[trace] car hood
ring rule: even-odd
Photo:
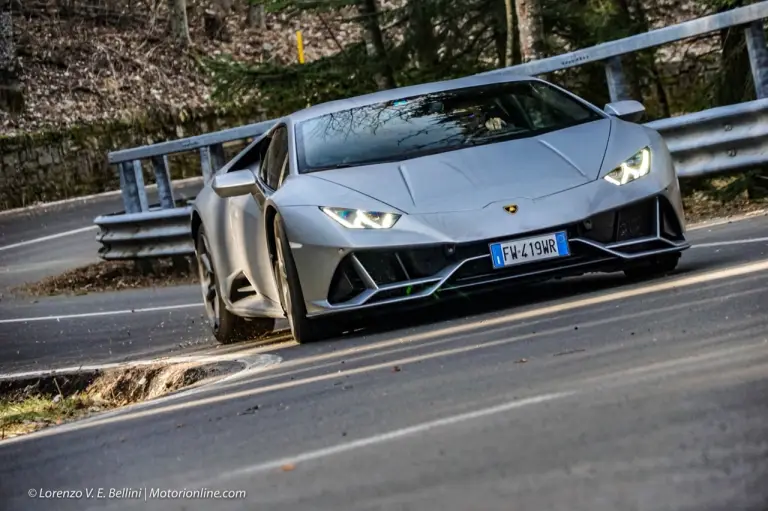
[[[611,132],[611,119],[604,119],[535,137],[496,143],[426,156],[398,162],[316,172],[312,176],[355,190],[409,214],[420,214],[481,209],[489,204],[507,199],[524,198],[535,199],[588,183],[598,178]]]

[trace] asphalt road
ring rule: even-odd
[[[691,232],[696,247],[686,253],[677,276],[629,285],[619,276],[573,279],[526,290],[523,296],[510,292],[393,319],[385,327],[313,346],[263,347],[284,360],[275,368],[142,405],[0,443],[0,500],[6,510],[130,509],[197,510],[239,509],[334,510],[342,509],[541,510],[722,510],[765,511],[768,507],[768,269],[768,219],[762,218]],[[244,499],[156,498],[151,490],[243,490]],[[138,498],[87,498],[87,490],[102,491],[134,489]],[[81,499],[53,498],[52,490],[83,490]],[[134,324],[150,324],[149,312]]]
[[[92,222],[97,216],[123,211],[122,197],[118,194],[96,196],[92,198],[68,201],[56,204],[0,213],[0,292],[7,295],[9,289],[25,282],[38,280],[47,276],[59,274],[66,270],[98,261],[99,244],[96,240],[97,230]],[[174,184],[175,199],[193,198],[199,190],[200,183],[186,181]],[[152,188],[148,192],[149,205],[157,202],[157,193]]]

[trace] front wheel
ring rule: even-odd
[[[678,265],[681,254],[679,253],[665,254],[656,256],[636,266],[631,267],[624,270],[625,275],[632,280],[643,280],[666,275],[673,272]]]
[[[204,304],[208,321],[215,339],[222,344],[227,344],[250,339],[274,330],[275,319],[267,318],[256,318],[248,320],[233,314],[228,310],[220,294],[219,282],[214,267],[209,244],[204,228],[200,226],[197,236],[195,252]]]
[[[288,319],[293,336],[297,342],[303,344],[323,340],[333,335],[334,330],[328,319],[322,318],[313,319],[308,317],[299,279],[281,217],[277,214],[274,220],[275,246],[274,271],[282,306]]]

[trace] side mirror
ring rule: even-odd
[[[608,103],[603,110],[610,115],[629,122],[637,122],[641,120],[645,113],[645,108],[642,103],[634,100],[626,100],[616,102]]]
[[[213,180],[212,187],[218,196],[225,198],[248,195],[252,193],[256,186],[256,179],[251,170],[239,170],[233,172],[216,175]]]

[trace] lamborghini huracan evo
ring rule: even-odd
[[[658,133],[638,123],[645,109],[636,101],[611,102],[602,110],[557,86],[536,78],[487,75],[400,88],[314,106],[277,120],[209,180],[195,200],[191,222],[206,310],[217,341],[227,343],[272,330],[276,318],[287,318],[296,341],[304,343],[339,334],[346,317],[377,308],[404,306],[469,288],[515,286],[524,280],[620,270],[635,278],[674,271],[682,251],[689,247],[678,181],[668,148]]]

